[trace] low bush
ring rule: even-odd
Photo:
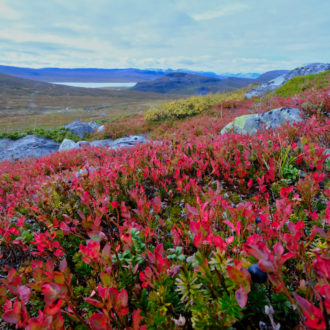
[[[181,119],[203,113],[207,110],[223,101],[240,100],[244,98],[244,90],[240,90],[231,93],[221,94],[210,94],[203,96],[195,96],[184,99],[175,100],[168,103],[164,103],[154,108],[149,109],[145,114],[146,120],[154,121],[158,121],[166,119]]]
[[[0,134],[0,138],[6,138],[10,139],[15,140],[22,138],[30,134],[51,139],[55,141],[56,142],[61,143],[65,138],[70,139],[76,142],[77,142],[82,139],[78,136],[74,134],[69,130],[63,127],[59,127],[61,128],[49,129],[45,129],[39,128],[31,129],[21,133],[19,132],[10,132],[6,133],[6,132]]]

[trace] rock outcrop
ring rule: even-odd
[[[80,121],[82,120],[77,120],[73,122],[66,125],[65,124],[65,128],[69,130],[76,135],[80,137],[82,137],[86,134],[95,132],[101,125],[93,121],[92,122],[84,123]]]
[[[295,122],[299,122],[303,120],[301,111],[299,109],[295,108],[281,107],[283,108],[274,109],[264,113],[260,114],[256,114],[246,115],[235,118],[235,120],[227,125],[222,129],[221,134],[224,134],[233,131],[240,134],[247,134],[249,135],[254,134],[260,129],[266,129],[273,128],[281,126],[284,122],[289,121],[291,124]]]
[[[0,139],[0,160],[18,159],[30,157],[34,157],[38,158],[58,151],[59,147],[59,144],[50,139],[43,138],[33,135],[29,135],[25,137],[17,140],[4,139]]]
[[[276,88],[281,86],[288,81],[294,77],[299,76],[319,73],[325,71],[330,70],[330,63],[312,63],[305,66],[299,67],[284,74],[278,77],[260,85],[250,90],[246,94],[246,98],[250,98],[261,95],[268,91],[274,90]]]
[[[0,161],[5,160],[12,160],[33,157],[38,158],[55,152],[75,149],[93,147],[107,147],[115,150],[119,148],[126,148],[147,142],[147,139],[143,136],[131,136],[120,138],[116,140],[108,139],[92,141],[93,142],[83,141],[75,142],[70,139],[64,139],[61,144],[54,142],[53,140],[33,135],[29,135],[25,137],[17,140],[12,140],[5,138],[0,140]],[[66,128],[70,130],[76,135],[82,137],[87,133],[92,133],[96,130],[100,131],[104,129],[104,126],[101,126],[95,122],[83,123],[79,120],[77,120],[65,126]]]
[[[107,147],[111,149],[126,148],[134,146],[138,144],[144,143],[148,141],[147,140],[146,138],[142,136],[129,136],[127,137],[121,138],[114,140],[111,139],[97,140],[91,142],[83,141],[75,142],[69,139],[64,139],[62,143],[59,148],[59,151],[71,150],[72,149],[77,149],[90,146],[95,147]]]

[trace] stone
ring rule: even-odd
[[[87,141],[80,141],[78,142],[77,143],[77,144],[79,148],[83,148],[85,149],[90,146],[90,143]]]
[[[143,136],[129,136],[127,137],[121,138],[114,140],[112,144],[108,147],[116,148],[115,149],[119,147],[130,147],[134,146],[138,144],[145,143],[147,142],[147,139]]]
[[[95,132],[95,131],[100,125],[93,121],[88,123],[82,123],[81,120],[77,120],[73,122],[66,125],[65,124],[65,128],[69,130],[76,135],[80,137],[82,137],[86,134]]]
[[[61,144],[58,151],[62,151],[76,149],[78,147],[77,143],[76,143],[73,141],[69,139],[64,139]]]
[[[92,142],[84,141],[75,142],[69,139],[64,139],[61,144],[57,143],[52,140],[32,135],[29,135],[25,137],[17,140],[4,139],[0,139],[0,160],[8,160],[32,157],[39,158],[54,152],[60,151],[71,150],[80,148],[95,147],[101,147],[101,146],[116,150],[120,148],[126,148],[134,146],[138,144],[147,142],[146,138],[142,136],[130,136],[114,140],[110,139],[98,140]]]
[[[135,145],[147,142],[147,139],[143,136],[130,136],[122,138],[121,138],[114,140],[109,139],[101,140],[97,140],[90,143],[91,146],[97,147],[101,146],[106,147],[113,149],[124,148],[135,146]]]
[[[25,137],[17,140],[1,139],[0,142],[0,160],[5,160],[20,159],[25,158],[34,157],[38,158],[58,151],[59,144],[50,139],[44,138],[33,135],[29,135]]]
[[[290,71],[283,75],[271,80],[256,87],[248,91],[245,96],[248,98],[250,98],[261,95],[276,88],[281,86],[288,81],[294,77],[299,76],[319,73],[325,71],[330,70],[330,63],[313,63],[297,68]]]
[[[96,140],[91,142],[90,145],[94,147],[101,147],[101,146],[105,147],[110,146],[113,142],[113,140],[111,139],[106,139],[102,140]]]
[[[97,132],[100,132],[104,130],[106,128],[104,127],[106,126],[102,125],[97,128]]]
[[[93,130],[94,128],[94,131],[98,129],[100,126],[99,124],[94,121],[89,122],[87,123]]]
[[[256,114],[246,115],[235,118],[235,120],[227,125],[221,130],[221,135],[232,131],[239,134],[246,134],[251,135],[256,133],[260,129],[266,129],[278,127],[282,125],[289,120],[290,124],[302,121],[302,114],[300,110],[296,108],[281,107],[261,114]]]

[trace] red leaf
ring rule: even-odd
[[[117,299],[119,300],[121,307],[126,307],[128,303],[128,295],[126,290],[124,288],[123,291],[122,289],[118,295]]]
[[[56,315],[59,311],[61,307],[63,300],[61,299],[60,298],[56,304],[48,305],[46,305],[46,307],[44,309],[45,314],[50,315]]]
[[[103,307],[103,303],[102,303],[99,301],[95,299],[89,298],[84,298],[85,301],[92,305],[96,307],[101,308]]]
[[[3,312],[2,319],[5,321],[9,323],[16,324],[20,319],[19,314],[16,314],[13,310],[11,311],[6,311],[4,314]]]
[[[283,254],[284,250],[283,245],[282,247],[281,243],[277,242],[274,246],[273,248],[275,255],[280,256]]]
[[[274,272],[275,270],[275,268],[272,262],[267,260],[263,260],[265,259],[261,260],[260,260],[258,264],[261,270],[265,272]]]
[[[18,291],[21,301],[25,303],[25,304],[29,301],[30,293],[30,289],[28,287],[24,286],[19,286],[18,289]]]
[[[43,285],[42,289],[43,295],[44,293],[46,303],[51,303],[56,300],[61,290],[58,285],[57,285],[54,283],[47,283]]]
[[[89,322],[93,330],[100,330],[109,329],[109,327],[107,325],[107,320],[104,314],[102,313],[95,313],[89,318]]]
[[[25,219],[26,218],[22,217],[18,219],[17,222],[17,226],[22,227],[24,226]]]
[[[198,214],[198,210],[194,207],[190,206],[192,205],[187,204],[185,205],[187,210],[188,216],[191,215],[197,216]]]
[[[243,308],[245,307],[247,302],[248,296],[248,292],[241,287],[241,288],[237,290],[235,294],[236,298],[237,301],[240,307]]]
[[[321,311],[316,307],[313,305],[308,301],[297,294],[293,292],[293,295],[295,299],[298,303],[302,309],[307,320],[306,319],[305,325],[313,329],[326,329],[326,325]]]

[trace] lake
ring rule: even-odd
[[[125,83],[115,82],[102,83],[88,82],[52,82],[53,84],[69,86],[73,87],[92,88],[104,88],[108,87],[113,88],[127,88],[134,87],[136,84],[136,82],[129,82]]]

